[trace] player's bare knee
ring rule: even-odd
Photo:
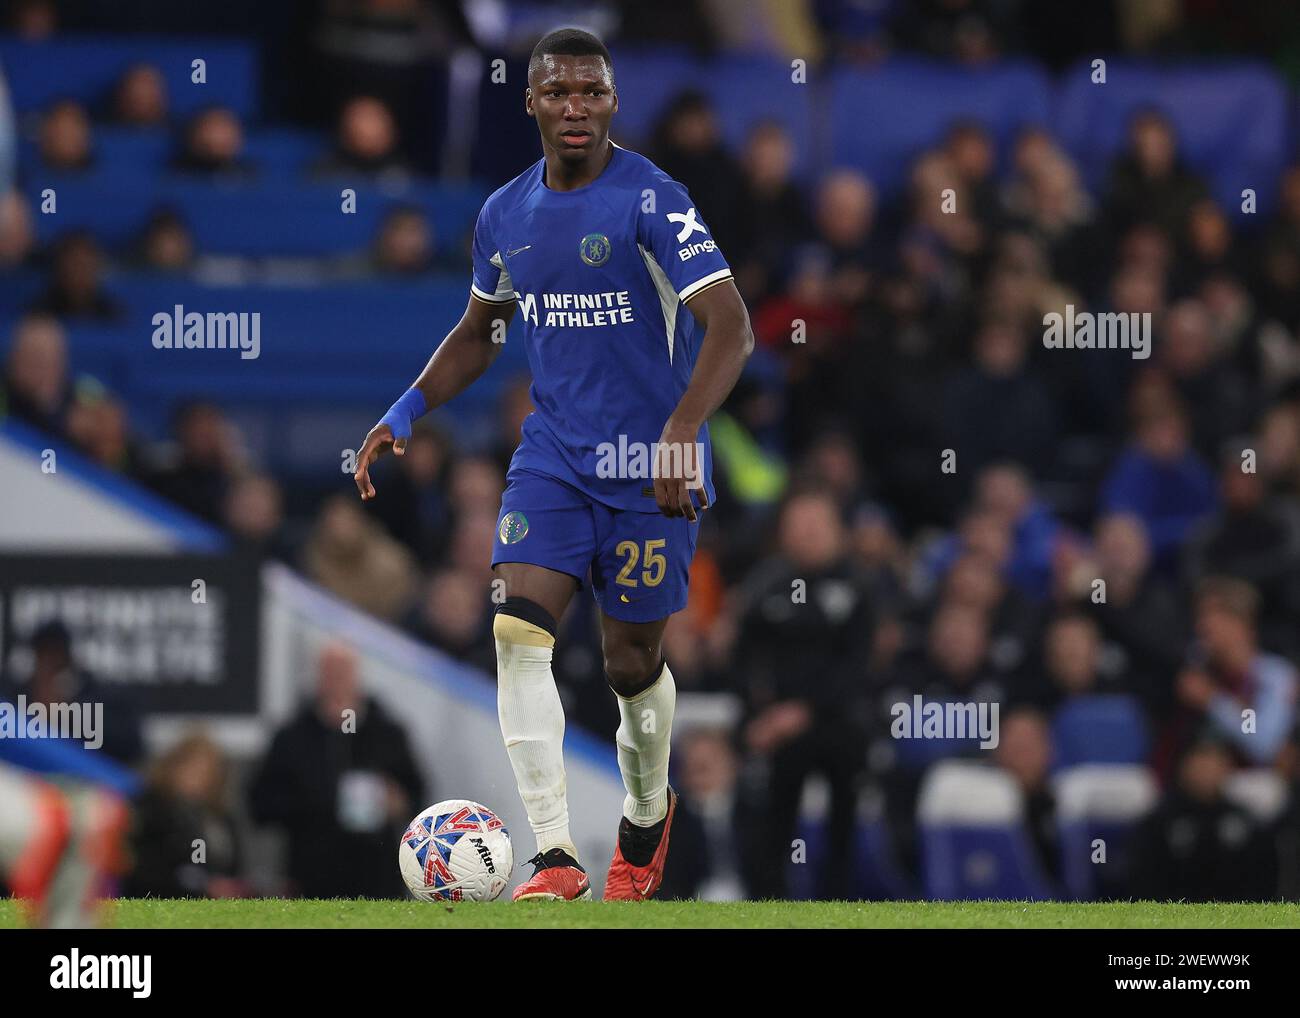
[[[632,645],[605,648],[604,668],[607,682],[616,694],[625,698],[634,697],[652,685],[662,670],[663,662],[658,649]]]

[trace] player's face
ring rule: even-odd
[[[604,151],[611,118],[617,110],[617,99],[609,67],[600,56],[577,56],[547,55],[531,75],[526,97],[526,111],[537,120],[543,145],[567,162],[581,162],[595,152]]]

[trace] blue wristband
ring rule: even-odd
[[[395,439],[410,439],[413,422],[427,412],[427,405],[423,394],[417,388],[410,388],[398,399],[381,419],[379,423],[388,425]]]

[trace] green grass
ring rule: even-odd
[[[123,928],[523,928],[546,929],[595,928],[1061,928],[1300,928],[1300,905],[1272,903],[1192,904],[1141,902],[1126,903],[932,902],[758,902],[717,904],[692,902],[602,903],[550,903],[426,904],[414,902],[359,900],[196,900],[134,899],[114,903],[114,925]],[[0,900],[0,930],[20,925],[15,902]]]

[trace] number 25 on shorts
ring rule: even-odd
[[[644,556],[637,543],[631,540],[625,540],[618,543],[615,549],[615,555],[627,558],[617,575],[616,584],[636,588],[639,582],[631,576],[639,561],[643,562],[640,580],[641,584],[647,587],[658,586],[664,578],[666,570],[666,558],[657,552],[667,544],[667,539],[652,539],[644,542]]]

